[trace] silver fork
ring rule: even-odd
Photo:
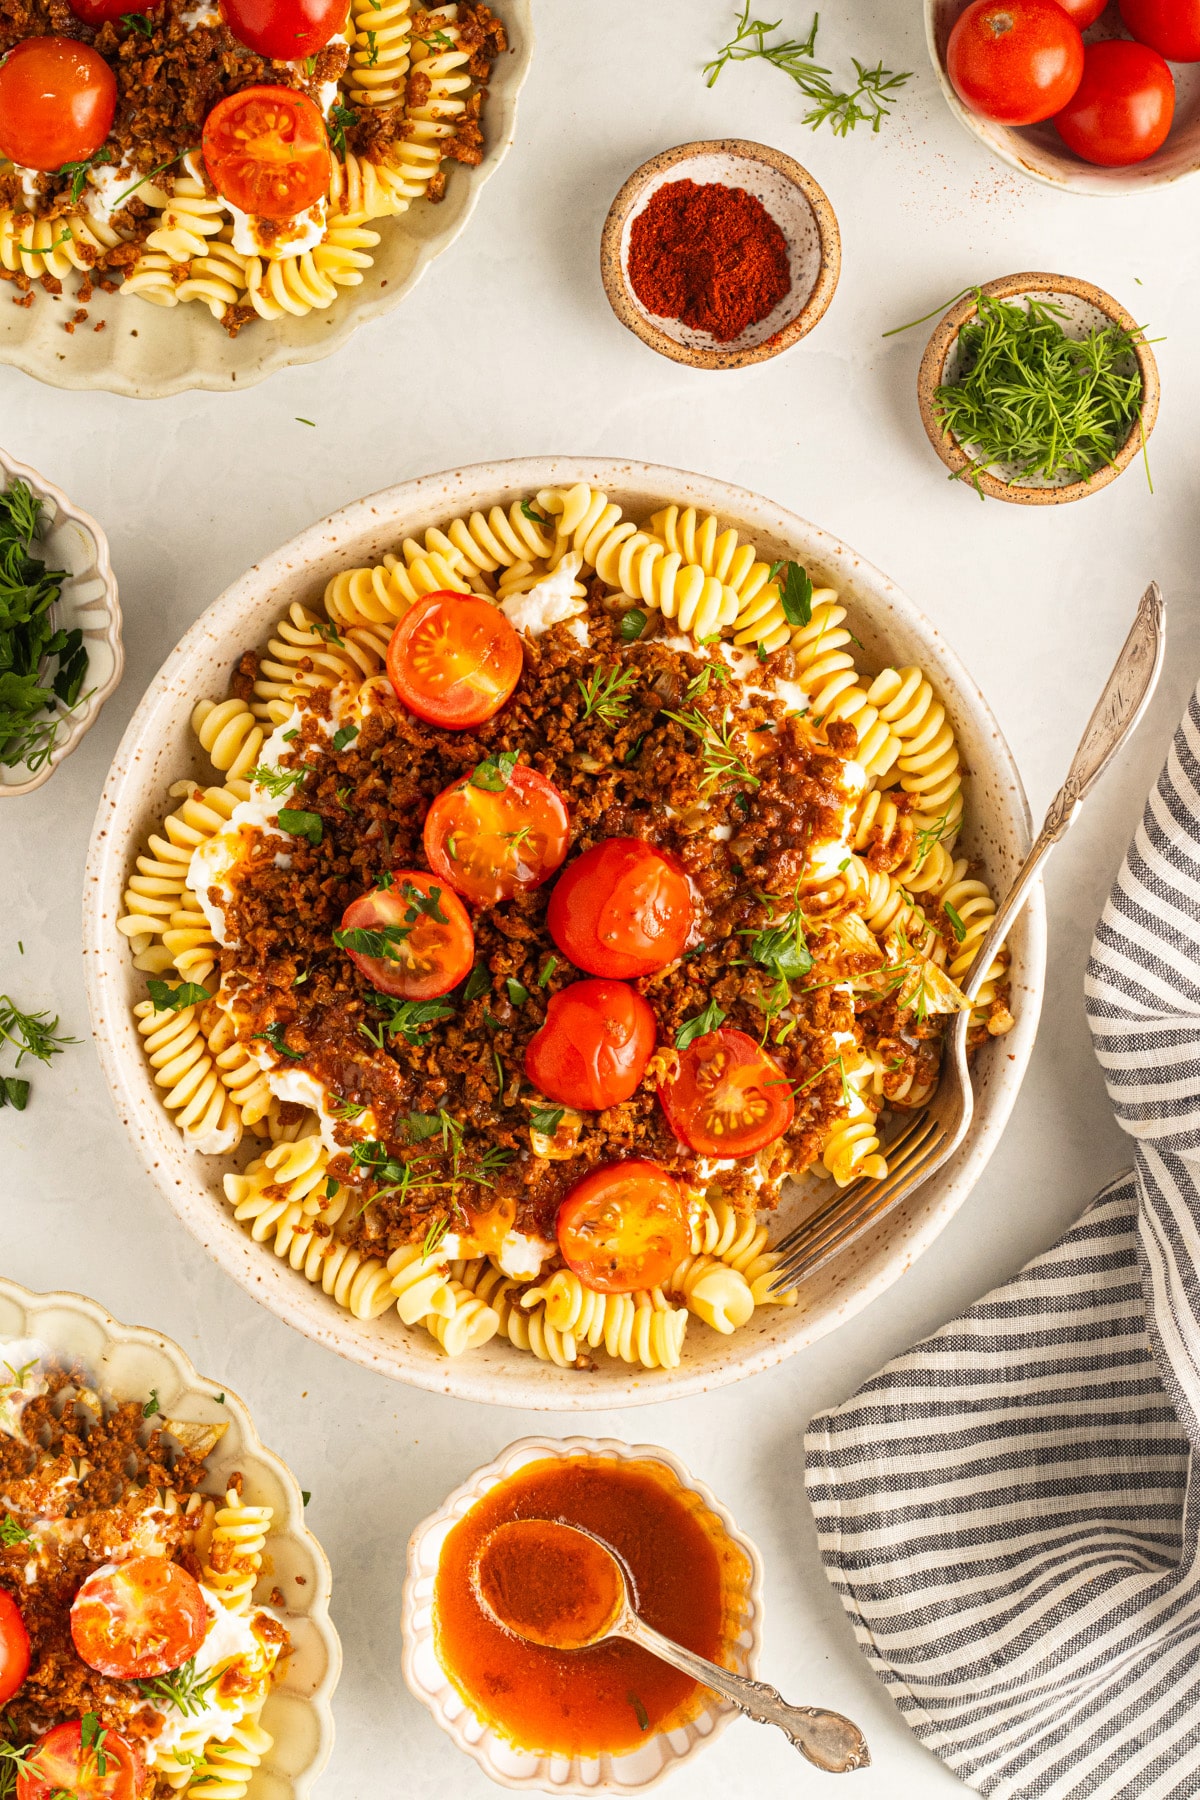
[[[889,1171],[882,1179],[861,1179],[843,1189],[774,1247],[782,1256],[768,1291],[777,1294],[815,1274],[943,1167],[960,1146],[972,1121],[973,1093],[966,1054],[971,1012],[958,1013],[945,1042],[940,1083],[928,1106],[914,1115],[884,1147]],[[1066,779],[1049,808],[1042,827],[960,985],[967,999],[975,1001],[996,953],[1008,933],[1048,855],[1073,823],[1082,803],[1141,718],[1156,686],[1163,661],[1165,610],[1158,584],[1152,582],[1140,601],[1133,625],[1078,747]]]

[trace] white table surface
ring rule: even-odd
[[[125,680],[84,745],[39,793],[1,808],[0,989],[62,1013],[65,1029],[89,1037],[78,944],[82,874],[91,821],[108,763],[139,695],[187,625],[250,562],[340,504],[412,475],[485,459],[551,451],[640,457],[712,473],[765,493],[836,532],[891,574],[936,621],[984,688],[1016,753],[1038,816],[1057,784],[1149,577],[1163,584],[1171,623],[1167,667],[1150,714],[1049,871],[1050,972],[1039,1043],[1006,1137],[972,1197],[938,1242],[892,1291],[831,1338],[772,1373],[700,1399],[569,1419],[467,1405],[394,1386],[311,1345],[233,1286],[181,1228],[125,1139],[87,1042],[35,1076],[29,1111],[0,1114],[4,1272],[33,1287],[84,1289],[124,1320],[159,1326],[252,1403],[262,1433],[313,1492],[309,1518],[331,1557],[346,1664],[337,1704],[339,1738],[321,1799],[478,1797],[496,1791],[407,1694],[399,1675],[398,1604],[409,1529],[474,1467],[525,1432],[587,1430],[668,1445],[713,1486],[764,1550],[768,1578],[764,1673],[792,1699],[841,1707],[867,1729],[875,1764],[851,1783],[861,1800],[930,1800],[964,1790],[910,1735],[862,1660],[820,1566],[801,1484],[804,1422],[1046,1247],[1128,1159],[1088,1044],[1080,988],[1093,924],[1200,665],[1195,546],[1200,357],[1195,353],[1196,183],[1124,200],[1070,199],[993,164],[945,111],[926,60],[919,0],[858,0],[825,9],[821,52],[917,71],[884,131],[841,140],[800,126],[801,99],[783,75],[761,64],[730,69],[709,92],[698,67],[727,34],[732,0],[538,0],[540,38],[513,151],[486,191],[469,230],[402,306],[324,363],[282,373],[243,395],[191,395],[156,403],[54,391],[0,367],[0,442],[54,479],[107,527],[127,618]],[[880,337],[974,282],[1032,267],[1088,277],[1124,300],[1158,335],[1164,399],[1152,450],[1154,497],[1136,466],[1106,492],[1060,511],[985,504],[946,480],[919,427],[913,384],[925,333]],[[845,257],[841,289],[819,330],[785,357],[739,374],[695,373],[658,358],[615,323],[598,280],[598,236],[609,201],[628,172],[653,152],[688,139],[729,135],[767,140],[799,158],[826,188],[842,222]],[[746,1800],[824,1788],[778,1734],[740,1723],[674,1783],[691,1800]],[[807,30],[808,0],[787,0],[788,24]]]

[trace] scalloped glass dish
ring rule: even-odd
[[[164,310],[133,295],[95,293],[88,303],[89,322],[69,337],[62,328],[75,303],[66,295],[58,304],[39,290],[33,307],[5,307],[0,315],[0,359],[53,386],[77,389],[98,389],[136,398],[159,398],[190,390],[229,391],[250,387],[282,367],[320,360],[337,350],[361,325],[394,310],[415,285],[431,262],[451,245],[470,219],[485,183],[514,142],[518,95],[529,71],[533,49],[532,0],[503,0],[502,11],[510,48],[495,64],[484,116],[486,146],[482,162],[477,168],[449,167],[444,201],[436,205],[425,203],[375,225],[381,239],[361,287],[341,291],[330,308],[274,321],[256,319],[232,340],[202,304],[189,304]]]
[[[922,665],[947,708],[969,773],[966,854],[976,858],[994,889],[1006,887],[1029,845],[1028,812],[1017,769],[982,694],[932,624],[887,578],[831,535],[769,501],[711,478],[648,464],[575,458],[533,458],[430,475],[363,500],[322,521],[252,569],[196,622],[151,684],[116,755],[96,819],[85,887],[85,960],[93,1028],[119,1113],[149,1170],[187,1227],[234,1279],[288,1323],[363,1365],[418,1386],[488,1403],[558,1409],[634,1404],[705,1391],[772,1366],[834,1329],[898,1279],[962,1204],[999,1140],[1027,1065],[1036,1030],[1044,973],[1044,906],[1038,890],[1010,938],[1014,1030],[977,1061],[975,1118],[965,1146],[936,1178],[806,1285],[800,1306],[760,1308],[734,1337],[689,1332],[678,1367],[649,1370],[607,1360],[583,1369],[538,1361],[499,1337],[457,1358],[446,1357],[430,1333],[404,1326],[394,1309],[375,1319],[356,1317],[235,1220],[221,1187],[228,1160],[191,1151],[163,1106],[130,1007],[145,991],[117,925],[133,857],[168,807],[168,787],[181,776],[210,781],[190,720],[196,701],[222,691],[235,655],[267,638],[292,601],[317,605],[332,575],[371,562],[446,520],[551,487],[586,482],[636,519],[672,503],[715,514],[771,558],[795,556],[852,604],[865,667]],[[788,1230],[813,1197],[797,1183],[784,1197],[775,1229]]]
[[[24,481],[43,503],[43,552],[48,565],[68,571],[61,595],[52,608],[55,625],[82,630],[90,659],[83,695],[73,711],[58,707],[59,729],[49,760],[31,775],[26,768],[0,766],[0,798],[19,796],[41,786],[88,732],[104,703],[118,685],[123,670],[122,617],[106,536],[93,517],[74,506],[60,489],[30,467],[11,459],[0,449],[0,492],[17,479]]]
[[[672,1453],[655,1445],[632,1445],[613,1439],[528,1437],[514,1443],[450,1494],[442,1506],[418,1525],[411,1536],[402,1605],[403,1673],[410,1690],[429,1710],[440,1727],[500,1786],[559,1794],[637,1794],[657,1785],[718,1735],[738,1714],[734,1707],[713,1694],[694,1719],[676,1729],[658,1732],[630,1755],[589,1757],[537,1754],[516,1748],[471,1710],[437,1659],[433,1621],[433,1592],[442,1546],[449,1531],[484,1495],[530,1463],[582,1455],[660,1463],[716,1517],[725,1535],[746,1555],[751,1571],[734,1658],[738,1672],[754,1675],[761,1644],[763,1612],[763,1568],[758,1550],[712,1493]]]
[[[329,1614],[331,1572],[324,1552],[304,1524],[302,1492],[288,1466],[261,1442],[245,1403],[234,1393],[199,1375],[180,1347],[157,1331],[119,1324],[95,1301],[70,1292],[35,1293],[0,1277],[0,1337],[39,1339],[52,1350],[81,1361],[102,1396],[140,1401],[157,1388],[162,1414],[189,1422],[228,1425],[207,1465],[214,1486],[236,1469],[244,1475],[246,1500],[273,1508],[270,1572],[262,1577],[263,1591],[278,1586],[286,1596],[285,1620],[294,1647],[263,1711],[263,1724],[275,1742],[250,1782],[246,1800],[308,1800],[331,1754],[334,1733],[331,1699],[341,1670],[341,1645]]]

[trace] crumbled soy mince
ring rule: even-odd
[[[329,696],[319,689],[307,703],[284,765],[309,770],[286,804],[321,815],[321,845],[294,838],[280,868],[278,835],[252,831],[229,897],[214,888],[210,898],[225,909],[229,946],[221,954],[224,983],[244,1038],[278,1021],[304,1067],[352,1106],[371,1106],[390,1153],[404,1157],[406,1114],[447,1112],[464,1130],[454,1200],[471,1214],[515,1202],[517,1228],[548,1235],[561,1196],[591,1165],[639,1154],[705,1186],[693,1156],[670,1133],[648,1078],[629,1102],[586,1117],[576,1157],[558,1162],[530,1154],[529,1102],[538,1099],[522,1077],[525,1046],[544,1020],[548,999],[580,975],[554,945],[544,924],[551,883],[474,914],[476,965],[487,971],[487,991],[466,1002],[461,988],[449,996],[454,1016],[423,1031],[415,1045],[395,1036],[380,1051],[362,1032],[383,1020],[368,982],[331,940],[348,903],[375,886],[382,870],[424,867],[421,832],[427,806],[444,787],[490,755],[513,750],[561,789],[572,816],[572,856],[608,835],[636,835],[660,845],[684,865],[700,901],[699,947],[665,972],[634,982],[657,1014],[659,1049],[669,1058],[677,1028],[716,1000],[730,1024],[760,1039],[769,1024],[769,975],[747,961],[746,938],[779,915],[763,895],[792,897],[811,842],[838,836],[845,802],[840,759],[856,747],[852,726],[831,725],[838,755],[775,699],[753,700],[738,716],[737,744],[758,785],[737,779],[701,797],[706,771],[700,743],[665,713],[695,706],[715,725],[723,722],[726,699],[720,684],[688,702],[684,690],[705,666],[701,658],[656,638],[626,646],[608,615],[592,607],[586,648],[562,625],[525,644],[523,674],[512,698],[497,716],[475,730],[448,732],[418,720],[387,692],[378,695],[355,740],[339,753],[322,727]],[[828,981],[796,997],[795,1022],[782,1044],[770,1043],[796,1093],[795,1124],[762,1157],[770,1180],[759,1196],[741,1171],[723,1171],[716,1182],[733,1200],[771,1205],[784,1176],[813,1164],[834,1120],[846,1114],[835,1034],[850,1029],[855,1002],[844,986]],[[445,1187],[381,1193],[346,1156],[333,1163],[334,1177],[362,1188],[356,1240],[385,1251],[420,1237],[446,1207]],[[613,726],[585,714],[580,682],[617,664],[637,677],[626,718]],[[444,1183],[456,1169],[435,1138],[420,1144],[419,1166]],[[512,1157],[485,1185],[461,1179],[491,1147]],[[786,678],[794,672],[790,650],[771,657],[766,672]],[[243,658],[234,681],[244,689],[255,664]],[[514,1005],[509,980],[528,990],[528,1000]],[[340,1127],[344,1145],[363,1133]]]

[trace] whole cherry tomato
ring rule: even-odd
[[[554,942],[577,967],[598,975],[626,980],[658,971],[680,957],[687,943],[693,920],[693,905],[686,876],[671,861],[640,838],[607,838],[579,857],[560,877],[551,895],[546,922]]]
[[[1120,167],[1142,162],[1160,148],[1170,131],[1175,105],[1175,84],[1169,68],[1158,52],[1142,44],[1116,39],[1088,45],[1082,82],[1070,103],[1055,117],[1054,124],[1065,144],[1082,159],[1100,166]]]
[[[470,774],[443,790],[432,802],[423,827],[424,850],[431,869],[475,905],[491,904],[542,884],[564,861],[569,845],[569,822],[566,804],[558,789],[535,769],[512,765],[511,756],[485,760]]]
[[[7,1590],[0,1589],[0,1706],[6,1704],[23,1685],[30,1663],[30,1641],[21,1611]]]
[[[291,89],[265,85],[245,88],[218,101],[205,120],[201,142],[204,163],[217,192],[246,214],[277,220],[291,218],[310,207],[328,191],[332,165],[326,129],[320,110],[307,95]]]
[[[359,897],[347,908],[333,939],[382,993],[413,1000],[431,999],[446,993],[468,974],[474,958],[474,936],[469,918],[458,895],[424,871],[400,870],[391,872],[389,884]]]
[[[94,26],[132,14],[146,14],[157,9],[162,4],[162,0],[134,0],[134,4],[126,5],[123,0],[69,0],[70,10],[81,21]]]
[[[137,1800],[144,1790],[144,1772],[141,1757],[135,1746],[115,1729],[98,1727],[95,1713],[86,1717],[54,1726],[37,1741],[16,1778],[16,1800],[56,1800],[65,1794],[73,1800]]]
[[[94,1571],[78,1589],[70,1611],[71,1636],[78,1654],[89,1666],[103,1674],[120,1680],[152,1679],[179,1667],[198,1651],[207,1633],[209,1612],[200,1586],[186,1569],[164,1557],[145,1555]]]
[[[681,1054],[677,1076],[658,1088],[658,1096],[668,1121],[678,1138],[697,1154],[720,1157],[750,1156],[786,1132],[793,1119],[794,1103],[788,1078],[773,1057],[745,1033],[727,1026],[695,1039]]]
[[[581,1111],[595,1111],[619,1104],[632,1096],[643,1076],[656,1042],[656,1020],[650,1005],[624,981],[584,980],[565,988],[549,1000],[545,1022],[527,1046],[524,1065],[527,1078],[549,1099]]]
[[[949,38],[946,56],[948,78],[965,105],[989,118],[1011,126],[1027,125],[1052,117],[1072,98],[1083,72],[1084,48],[1078,27],[1056,0],[975,0],[957,20]]]
[[[426,596],[409,609],[393,633],[387,655],[387,673],[400,700],[418,717],[445,728],[460,730],[481,724],[501,709],[515,688],[523,667],[523,650],[515,629],[499,608],[482,598],[440,590]]]
[[[1120,13],[1133,38],[1155,50],[1170,62],[1200,62],[1200,0],[1120,0]]]
[[[1058,4],[1066,11],[1081,33],[1098,20],[1107,7],[1108,0],[1056,0]]]
[[[608,1293],[629,1292],[664,1284],[691,1249],[685,1196],[679,1183],[655,1163],[640,1159],[628,1159],[595,1168],[570,1190],[558,1210],[556,1232],[559,1248],[567,1265],[591,1288]]]
[[[22,39],[0,63],[0,153],[14,162],[41,171],[55,171],[70,163],[88,160],[104,143],[112,126],[117,96],[116,78],[108,64],[91,46],[56,35]]]
[[[233,35],[264,58],[295,62],[318,52],[344,28],[348,13],[348,0],[220,0],[220,13]]]

